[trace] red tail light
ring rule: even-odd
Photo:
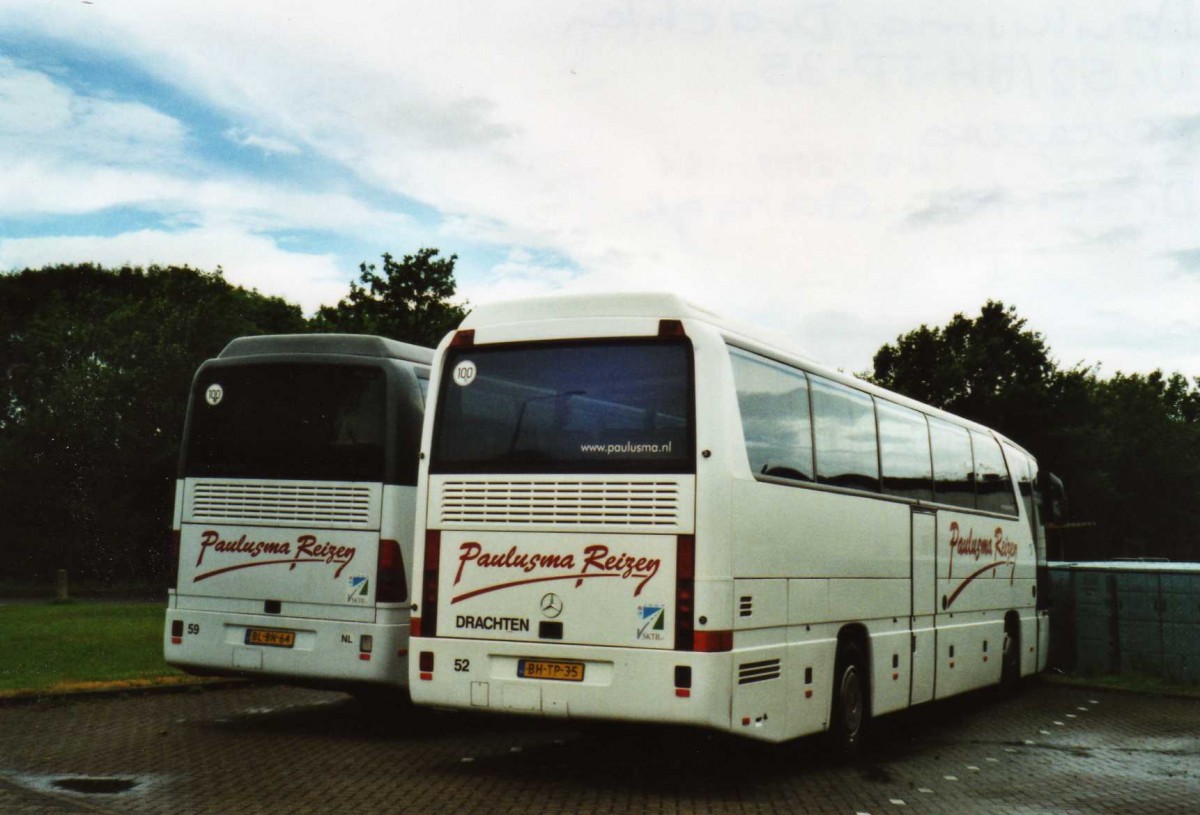
[[[393,540],[380,539],[377,562],[376,602],[387,603],[405,602],[408,598],[408,586],[404,571],[404,565],[399,543]]]
[[[710,652],[726,652],[732,650],[733,631],[695,631],[695,540],[693,535],[678,535],[677,540],[676,571],[676,626],[675,649],[681,651]]]
[[[416,625],[412,631],[412,636],[437,637],[438,580],[438,569],[440,561],[440,530],[426,530],[422,584],[422,608],[419,622],[415,620]]]
[[[457,330],[451,341],[451,346],[472,346],[474,343],[474,337],[475,333],[474,329]]]
[[[733,638],[733,631],[695,631],[693,639],[693,650],[697,652],[727,652],[732,650]]]
[[[675,648],[682,651],[693,651],[694,610],[695,539],[693,535],[679,535],[677,539],[676,570]]]

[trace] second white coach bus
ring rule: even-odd
[[[1031,674],[1045,666],[1049,626],[1036,566],[1044,562],[1033,458],[1012,441],[983,427],[826,368],[667,294],[542,298],[480,307],[437,350],[418,483],[411,687],[414,702],[470,709],[704,725],[772,742],[828,730],[841,750],[854,751],[869,717]]]
[[[432,350],[371,335],[281,335],[238,338],[196,372],[186,419],[176,491],[174,528],[176,571],[169,594],[164,633],[165,661],[191,673],[259,678],[300,685],[332,687],[366,695],[399,691],[407,686],[410,574],[418,452]]]

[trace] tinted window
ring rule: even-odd
[[[1034,485],[1034,466],[1031,459],[1023,453],[1005,443],[1003,448],[1011,470],[1015,475],[1024,512],[1031,528],[1031,532],[1036,540],[1038,534],[1037,525],[1037,515]]]
[[[974,452],[976,499],[978,509],[993,512],[1008,514],[1017,514],[1016,502],[1008,472],[999,443],[990,436],[972,430],[971,434]]]
[[[921,500],[933,500],[933,488],[929,433],[924,414],[881,400],[876,400],[878,418],[883,492],[890,495]]]
[[[805,373],[740,350],[730,349],[746,447],[751,469],[755,475],[765,475],[807,481],[813,481],[813,456],[808,387]]]
[[[879,477],[875,419],[872,398],[866,394],[814,376],[811,380],[814,421],[817,480],[823,484],[875,491],[879,490]]]
[[[973,463],[970,436],[966,429],[931,417],[929,423],[932,445],[935,483],[935,501],[968,508],[975,508],[975,499],[972,481]]]
[[[694,470],[692,418],[691,345],[685,341],[626,341],[541,343],[451,348],[444,363],[431,467],[438,472],[682,472]]]
[[[384,476],[386,378],[381,368],[365,366],[277,363],[205,368],[198,377],[192,397],[184,456],[184,474],[190,476],[271,478],[309,480],[382,481]]]

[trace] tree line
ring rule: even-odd
[[[73,576],[98,580],[152,580],[166,574],[177,457],[190,384],[197,367],[237,336],[321,331],[372,333],[431,347],[465,315],[454,301],[454,256],[443,257],[433,248],[397,259],[385,253],[380,266],[364,263],[346,298],[306,319],[297,305],[228,283],[220,270],[209,272],[186,267],[104,268],[90,264],[63,265],[0,275],[0,581],[47,581],[62,567]]]
[[[1063,369],[1053,359],[1044,336],[1030,329],[1012,306],[989,300],[974,319],[957,313],[945,327],[920,326],[879,349],[865,378],[926,403],[992,427],[1026,447],[1038,458],[1040,467],[1056,472],[1065,482],[1070,508],[1070,525],[1050,532],[1051,559],[1167,558],[1174,560],[1200,560],[1200,376],[1189,379],[1180,373],[1118,374],[1103,379],[1095,367],[1080,365]]]
[[[274,333],[333,332],[372,333],[431,347],[465,315],[455,300],[454,257],[432,248],[398,258],[384,253],[381,265],[363,263],[345,298],[306,319],[297,305],[228,283],[221,273],[183,267],[105,268],[89,264],[63,265],[0,275],[0,580],[47,581],[59,567],[95,580],[154,580],[166,573],[176,463],[188,391],[195,369],[237,336]],[[1064,477],[1077,526],[1056,532],[1051,555],[1088,560],[1118,556],[1200,559],[1200,380],[1158,372],[1101,378],[1092,367],[1059,368],[1046,343],[1010,306],[988,301],[977,318],[958,314],[944,327],[921,326],[879,349],[865,378],[906,395],[996,428],[1033,452],[1043,466]]]

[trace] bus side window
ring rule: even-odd
[[[878,448],[874,407],[874,400],[867,394],[812,375],[815,448],[818,483],[876,492],[880,489]]]
[[[935,483],[935,501],[942,503],[973,509],[976,505],[971,477],[974,467],[969,433],[966,429],[935,418],[929,417],[929,424],[932,442]]]
[[[971,436],[974,450],[974,475],[976,491],[977,506],[980,510],[1013,515],[1017,514],[1016,500],[1012,490],[1012,483],[999,445],[995,438],[972,430]]]
[[[747,453],[752,473],[809,482],[813,480],[813,460],[808,381],[805,373],[737,349],[730,349]]]
[[[925,416],[920,412],[879,399],[876,403],[879,427],[883,493],[890,495],[925,501],[933,500],[933,479],[929,433]]]
[[[1035,497],[1033,467],[1032,461],[1023,453],[1006,444],[1004,450],[1011,470],[1015,473],[1021,502],[1033,536],[1036,541],[1038,535],[1038,521]]]

